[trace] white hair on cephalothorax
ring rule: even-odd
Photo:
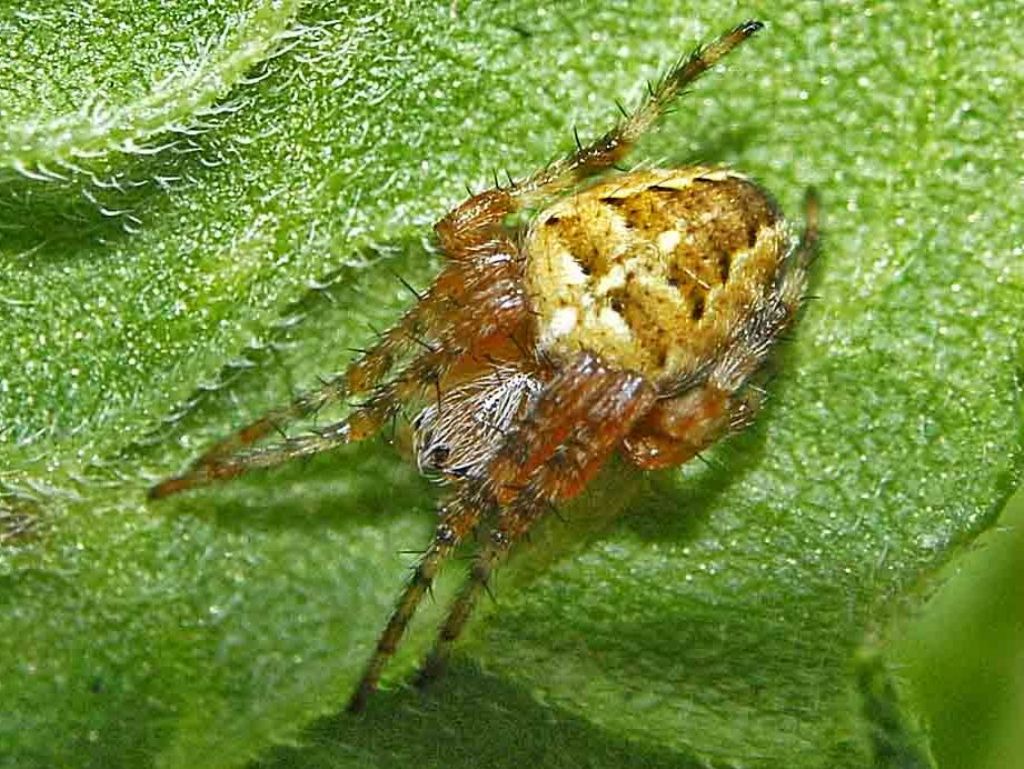
[[[413,421],[414,435],[414,450],[418,467],[422,473],[464,478],[479,477],[500,446],[514,421],[525,413],[542,387],[541,382],[518,369],[495,367],[483,375],[444,392],[435,403],[423,409]]]

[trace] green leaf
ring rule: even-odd
[[[629,4],[517,2],[426,5],[366,2],[109,5],[96,9],[28,1],[0,11],[0,26],[12,52],[0,65],[0,350],[0,755],[20,766],[236,767],[259,755],[272,766],[579,766],[854,767],[885,765],[878,725],[915,722],[857,658],[858,647],[926,596],[936,570],[993,523],[1021,473],[1018,316],[1024,273],[1019,165],[1024,79],[1012,3],[908,3],[836,9],[817,3],[756,4],[740,11],[646,0]],[[208,441],[338,369],[411,302],[395,272],[415,286],[427,286],[440,261],[427,245],[431,222],[502,168],[519,177],[571,147],[573,125],[585,136],[603,131],[624,101],[692,45],[750,16],[766,19],[767,29],[694,87],[635,157],[659,163],[727,162],[757,177],[797,219],[806,185],[822,193],[826,242],[806,316],[780,354],[768,404],[755,426],[689,467],[642,478],[616,466],[497,581],[498,600],[475,622],[457,667],[427,696],[403,687],[462,569],[452,568],[364,717],[340,713],[416,549],[428,540],[436,492],[384,440],[156,505],[143,501],[147,484],[183,466]]]
[[[864,704],[864,715],[870,727],[870,737],[876,767],[880,769],[935,769],[936,764],[931,755],[919,724],[910,720],[898,689],[898,684],[886,666],[881,655],[874,650],[866,649],[859,655],[856,662],[859,685]]]
[[[1024,644],[1024,599],[1019,588],[1024,577],[1024,493],[1018,491],[1003,513],[998,524],[973,543],[970,552],[940,571],[940,588],[923,611],[903,623],[890,650],[919,704],[933,736],[932,748],[939,765],[994,769],[1018,765],[1024,752],[1024,736],[1019,727],[1024,710],[1024,680],[1019,676],[1020,650]]]

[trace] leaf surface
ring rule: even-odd
[[[497,8],[373,2],[113,5],[104,14],[28,3],[0,12],[0,29],[21,44],[2,66],[0,152],[0,690],[0,753],[21,766],[235,767],[258,755],[269,766],[635,766],[854,767],[881,765],[857,685],[856,650],[899,612],[920,602],[936,570],[992,523],[1019,478],[1022,431],[1016,378],[1022,282],[1020,45],[1010,3],[829,8],[810,2],[726,10],[704,2],[684,12],[666,2],[554,4],[521,0]],[[755,426],[691,466],[641,479],[615,467],[497,585],[499,600],[473,628],[460,664],[430,697],[402,688],[461,569],[453,569],[392,670],[391,685],[358,720],[339,714],[417,547],[429,536],[436,491],[382,441],[153,506],[143,501],[148,483],[183,466],[208,441],[338,369],[411,301],[396,275],[425,287],[439,264],[428,245],[431,222],[502,168],[519,177],[572,146],[572,127],[594,136],[674,58],[746,16],[765,18],[769,28],[698,84],[635,156],[656,163],[725,162],[756,176],[797,220],[805,186],[817,185],[824,203],[826,240],[806,315],[779,355],[769,403]],[[610,530],[587,524],[623,512]]]

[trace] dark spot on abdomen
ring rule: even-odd
[[[759,224],[752,220],[748,221],[747,236],[747,242],[748,248],[752,248],[755,246],[760,229]]]
[[[704,297],[700,295],[696,295],[693,299],[691,310],[691,320],[698,321],[703,317],[705,309],[705,302]]]
[[[731,269],[731,253],[727,251],[723,251],[718,254],[717,262],[718,270],[721,283],[724,284],[728,281]]]

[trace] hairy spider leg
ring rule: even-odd
[[[615,126],[598,139],[585,146],[577,141],[577,151],[548,164],[521,182],[492,188],[471,197],[439,221],[435,228],[443,250],[452,259],[474,258],[479,251],[489,249],[494,237],[502,237],[504,218],[525,207],[543,204],[546,199],[580,182],[613,166],[627,155],[637,141],[647,132],[676,96],[740,44],[763,28],[762,22],[752,20],[744,22],[678,61],[656,84],[650,86],[647,94],[633,112],[624,115]]]
[[[474,274],[467,275],[466,264],[455,264],[444,270],[435,283],[403,317],[398,323],[383,333],[380,339],[348,366],[345,372],[326,381],[318,388],[302,393],[289,404],[273,409],[214,444],[193,462],[193,467],[217,463],[221,458],[258,441],[269,434],[330,405],[367,392],[379,384],[420,340],[431,337],[437,330],[437,320],[443,318],[451,306],[465,298],[468,293],[489,279],[499,278],[504,266],[499,260],[491,259],[482,264],[474,264]]]
[[[513,545],[527,533],[532,525],[557,505],[578,495],[598,472],[633,425],[656,401],[656,390],[640,375],[605,366],[600,360],[585,352],[550,383],[538,400],[529,419],[505,442],[481,483],[460,488],[468,506],[495,510],[496,520],[488,542],[475,559],[468,578],[441,627],[436,644],[424,663],[417,683],[427,684],[442,673],[452,646],[459,637],[491,575]]]
[[[346,419],[332,424],[314,433],[288,438],[262,448],[210,457],[203,462],[195,463],[182,475],[169,478],[150,488],[150,498],[158,499],[196,487],[233,478],[254,469],[266,469],[302,457],[310,456],[371,437],[384,426],[405,402],[424,397],[442,381],[446,374],[464,358],[482,356],[494,343],[494,339],[505,340],[527,321],[529,313],[525,296],[517,284],[514,292],[502,280],[483,288],[469,307],[450,322],[443,341],[420,354],[390,382],[377,386],[366,401],[358,406]],[[470,365],[477,368],[490,362],[474,360]]]
[[[687,87],[738,46],[763,28],[762,22],[751,20],[739,25],[681,59],[655,84],[648,84],[648,92],[634,111],[623,116],[612,129],[588,145],[581,145],[577,138],[577,151],[548,165],[512,190],[523,204],[530,204],[563,190],[584,179],[612,167],[626,156],[635,144],[652,126],[676,97]]]
[[[444,270],[430,290],[439,300],[431,303],[426,296],[417,307],[425,309],[414,317],[410,313],[344,375],[288,406],[272,412],[209,449],[181,475],[163,481],[150,489],[150,498],[161,498],[198,486],[233,478],[251,469],[268,468],[299,457],[312,455],[373,436],[404,403],[438,386],[444,376],[464,358],[486,355],[496,336],[504,338],[515,333],[530,318],[526,298],[518,280],[513,277],[518,269],[511,257],[512,245],[506,241],[503,249],[493,248],[475,262],[454,263]],[[328,426],[316,434],[293,437],[258,450],[242,450],[285,422],[312,413],[333,400],[369,391],[370,395],[346,420]],[[416,341],[426,348],[389,382],[381,383],[380,378],[391,369],[392,361],[380,363],[380,355],[392,356],[400,342],[396,341],[411,336],[410,323],[420,323],[429,335]]]
[[[760,406],[761,394],[749,381],[763,367],[776,339],[793,324],[806,290],[808,268],[819,248],[819,200],[814,190],[808,190],[805,199],[805,227],[800,239],[782,262],[773,286],[751,311],[718,361],[709,371],[706,378],[677,395],[660,399],[623,442],[623,453],[632,464],[642,469],[650,470],[676,466],[691,459],[726,433],[739,431],[749,424]]]
[[[422,390],[423,382],[434,379],[445,363],[439,354],[421,355],[397,380],[376,389],[370,398],[345,419],[308,434],[287,438],[264,447],[246,450],[237,450],[228,454],[210,457],[206,461],[194,463],[183,474],[165,479],[151,488],[148,495],[152,499],[158,499],[201,486],[234,478],[256,469],[268,469],[298,458],[307,457],[371,437],[383,427],[399,407],[400,395],[416,387]]]
[[[482,516],[499,505],[499,495],[487,491],[478,484],[471,486],[468,482],[462,485],[447,509],[457,516],[457,526],[446,518],[435,534],[434,540],[399,600],[381,636],[348,707],[353,712],[361,710],[370,694],[376,687],[382,669],[393,653],[420,601],[432,582],[443,561],[448,558],[467,532],[475,526]],[[597,375],[601,368],[595,358],[588,357],[559,374],[542,394],[532,412],[504,442],[502,452],[519,456],[518,465],[543,462],[544,449],[523,453],[524,448],[550,446],[554,449],[571,432],[572,420],[561,423],[551,417],[573,403],[577,404],[576,416],[581,405],[589,402],[606,382],[606,378]],[[536,443],[523,443],[532,439]]]
[[[394,653],[406,629],[423,597],[429,592],[443,563],[452,555],[464,538],[474,530],[478,523],[482,512],[479,507],[464,505],[460,499],[454,498],[443,508],[443,520],[436,529],[433,540],[425,553],[421,557],[377,642],[373,656],[369,660],[362,677],[347,707],[349,713],[363,710],[369,697],[377,687],[383,667]]]
[[[394,653],[423,596],[428,592],[441,567],[468,534],[475,529],[480,519],[491,507],[490,503],[466,496],[457,495],[445,506],[444,519],[436,530],[432,543],[421,559],[411,579],[396,604],[348,706],[349,712],[357,712],[363,709],[369,696],[376,688],[382,671],[388,660]],[[503,311],[507,312],[510,306],[515,306],[510,320],[518,323],[525,319],[526,306],[524,297],[520,306],[511,301],[506,290],[497,285],[493,292],[494,299],[503,303],[504,307],[495,307],[490,312],[485,302],[478,323],[481,340],[509,335],[513,331],[499,322]],[[494,363],[488,359],[489,372],[492,377]],[[449,478],[463,485],[469,480]],[[531,368],[530,361],[519,361],[526,364],[524,371]],[[519,370],[511,367],[507,371]]]

